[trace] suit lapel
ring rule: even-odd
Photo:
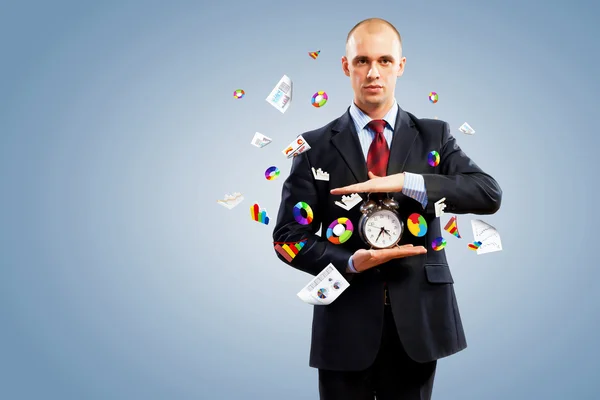
[[[365,160],[354,124],[350,116],[349,109],[338,121],[332,128],[332,143],[348,166],[358,183],[363,182],[368,180],[368,173]]]
[[[368,180],[368,173],[366,163],[354,124],[349,113],[349,109],[338,121],[332,128],[332,143],[348,166],[355,178],[357,182],[363,182]],[[412,147],[418,134],[418,132],[413,121],[408,114],[399,107],[394,130],[387,170],[387,175],[403,172],[405,166]]]
[[[414,123],[410,116],[399,107],[392,139],[392,145],[390,151],[390,155],[387,170],[387,176],[392,175],[397,173],[404,172],[404,168],[408,159],[409,154],[412,147],[418,134],[418,130],[414,127]]]

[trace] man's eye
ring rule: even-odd
[[[391,62],[388,60],[382,60],[382,63],[384,64],[388,64]]]

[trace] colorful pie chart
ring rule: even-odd
[[[408,229],[410,233],[417,237],[423,237],[427,232],[427,223],[424,217],[417,213],[414,213],[409,216],[407,221]]]
[[[233,94],[234,98],[239,99],[243,98],[245,94],[244,90],[240,89],[236,89]]]

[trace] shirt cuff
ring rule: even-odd
[[[428,201],[427,193],[423,176],[419,174],[415,174],[407,172],[404,172],[404,183],[402,193],[407,196],[412,198],[417,201],[421,204],[423,208],[426,208]]]
[[[358,273],[358,272],[354,267],[353,261],[352,260],[352,256],[351,256],[348,261],[348,269],[347,267],[348,272],[353,273]]]

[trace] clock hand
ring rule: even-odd
[[[376,243],[379,239],[379,238],[383,232],[384,231],[382,227],[380,231],[380,232],[376,239]]]

